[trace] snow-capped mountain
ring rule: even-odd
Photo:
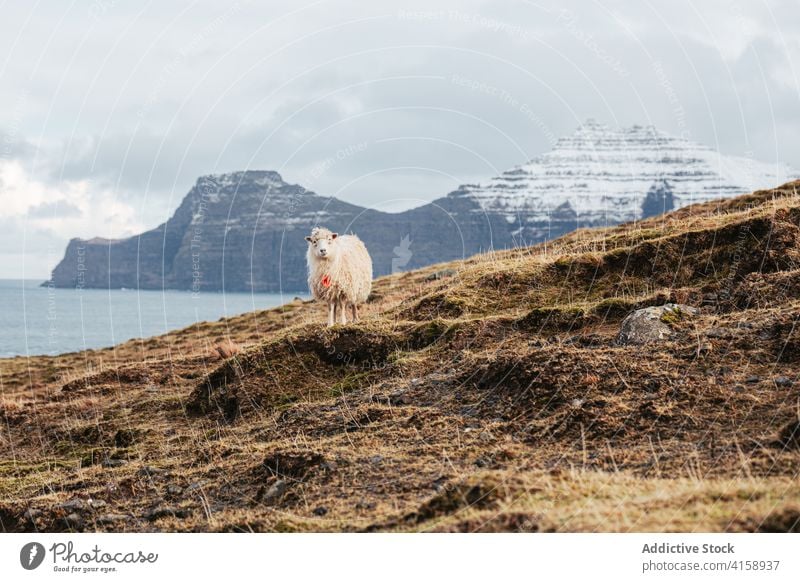
[[[301,291],[306,288],[305,236],[313,226],[324,225],[340,232],[357,232],[371,252],[376,276],[460,258],[488,250],[531,244],[560,236],[579,227],[613,224],[659,214],[684,205],[775,186],[792,178],[790,168],[723,156],[711,149],[640,125],[617,131],[591,121],[558,142],[554,149],[481,185],[467,185],[428,204],[400,213],[386,213],[315,194],[298,185],[287,184],[277,172],[253,170],[201,177],[166,223],[139,235],[121,240],[71,240],[62,261],[51,274],[55,286],[251,291]]]
[[[502,214],[521,229],[547,222],[555,217],[572,216],[579,226],[614,224],[646,217],[653,204],[647,204],[648,193],[669,192],[671,203],[662,208],[662,212],[699,202],[736,195],[762,188],[774,187],[798,176],[786,165],[764,163],[746,158],[726,156],[706,146],[662,132],[652,126],[639,126],[617,129],[589,120],[572,135],[560,138],[551,151],[513,168],[483,184],[465,185],[450,195],[475,200],[483,212]]]

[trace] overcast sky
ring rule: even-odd
[[[444,195],[462,183],[482,181],[551,148],[552,142],[590,117],[611,125],[651,124],[729,153],[800,167],[800,8],[795,0],[639,0],[619,1],[429,0],[408,2],[319,0],[265,1],[14,0],[4,3],[0,31],[0,278],[46,278],[70,237],[126,236],[166,221],[199,175],[243,169],[275,169],[288,181],[356,203],[389,210],[411,207]]]

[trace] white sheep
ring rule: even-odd
[[[328,303],[328,326],[334,325],[338,317],[342,324],[347,322],[346,308],[350,308],[353,321],[358,321],[358,306],[366,301],[371,291],[372,279],[372,260],[363,242],[355,235],[339,235],[325,228],[313,228],[310,236],[304,237],[309,244],[307,249],[308,279],[309,288],[314,298]]]

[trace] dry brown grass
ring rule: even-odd
[[[692,207],[633,225],[577,232],[545,245],[494,253],[379,279],[362,324],[324,328],[324,307],[302,301],[96,351],[0,361],[0,525],[4,530],[230,531],[795,531],[800,513],[798,414],[800,403],[800,344],[794,329],[800,315],[800,207],[796,183],[732,200]],[[689,303],[701,311],[696,317],[669,320],[675,335],[656,347],[617,346],[614,340],[622,318],[636,308],[668,302]]]

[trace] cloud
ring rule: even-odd
[[[60,199],[55,201],[43,203],[29,208],[27,214],[28,218],[36,219],[51,218],[80,217],[82,214],[81,209],[70,201],[64,199]]]
[[[112,190],[84,181],[64,181],[57,185],[49,184],[31,177],[19,161],[0,161],[0,207],[3,211],[0,239],[1,248],[0,267],[5,276],[12,277],[20,272],[21,266],[12,262],[20,256],[28,256],[27,272],[29,276],[46,277],[61,255],[66,241],[74,237],[104,236],[109,238],[129,236],[141,231],[145,226],[137,219],[137,212],[132,206],[118,200]]]
[[[650,122],[671,133],[684,133],[725,153],[800,166],[799,116],[800,8],[794,0],[763,3],[677,0],[669,5],[631,0],[601,3],[590,0],[412,0],[400,6],[388,0],[273,1],[124,3],[116,1],[66,4],[57,0],[45,0],[5,14],[0,24],[0,51],[8,61],[0,75],[0,163],[7,181],[17,171],[19,200],[7,200],[17,229],[26,226],[27,244],[57,245],[71,237],[130,232],[135,224],[151,228],[168,217],[200,174],[246,169],[276,169],[288,180],[362,204],[396,209],[434,199],[462,183],[482,180],[551,148],[553,141],[590,117],[615,126]],[[338,153],[360,144],[367,146],[343,157]]]

